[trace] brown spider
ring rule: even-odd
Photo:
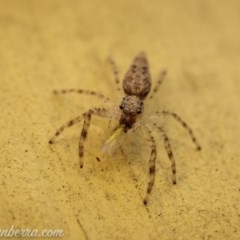
[[[56,138],[64,131],[64,129],[84,120],[83,126],[80,137],[79,146],[80,169],[83,167],[84,145],[84,141],[86,140],[91,120],[92,115],[96,115],[105,118],[114,119],[118,118],[119,122],[118,126],[114,130],[112,137],[109,141],[114,141],[114,139],[122,133],[126,133],[130,130],[135,129],[140,126],[145,128],[148,134],[151,145],[151,152],[149,162],[149,173],[150,177],[147,188],[146,194],[142,202],[146,205],[154,184],[155,178],[155,165],[157,154],[156,143],[151,131],[145,124],[141,124],[141,117],[144,107],[144,100],[149,93],[151,88],[151,78],[149,72],[148,62],[144,53],[141,53],[135,57],[123,80],[123,87],[125,95],[121,101],[119,107],[119,114],[114,114],[104,108],[93,108],[66,123],[59,128],[55,134],[49,141],[50,145],[54,143]],[[164,141],[166,151],[171,162],[172,172],[172,178],[173,184],[176,184],[176,165],[171,148],[169,139],[162,127],[159,127],[156,123],[152,123],[152,126],[156,128],[162,134]],[[181,119],[176,113],[168,111],[156,112],[157,116],[171,116],[181,124],[188,132],[193,142],[196,146],[197,150],[200,150],[201,148],[193,133],[193,132],[186,122]],[[68,90],[54,91],[54,93],[77,93],[97,96],[99,98],[106,102],[110,100],[100,93],[93,91],[78,89],[70,89]],[[118,85],[118,89],[120,91],[118,73],[114,60],[110,59],[110,63],[112,66],[115,77],[115,81]],[[153,93],[157,92],[159,87],[163,80],[166,74],[166,71],[162,71],[159,79],[156,85],[153,89]],[[149,97],[152,98],[153,94]]]

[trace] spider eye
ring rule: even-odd
[[[122,110],[123,109],[123,105],[121,105],[118,107]]]
[[[143,111],[139,110],[138,109],[137,114],[141,114],[141,112]]]

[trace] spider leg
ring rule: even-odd
[[[102,93],[97,92],[88,90],[80,89],[64,89],[62,90],[54,90],[53,93],[56,94],[63,94],[72,93],[83,94],[87,95],[94,96],[104,101],[104,102],[108,102],[109,100],[109,98],[104,96]]]
[[[172,173],[172,178],[173,184],[176,184],[176,165],[175,161],[171,147],[169,139],[163,128],[159,127],[156,123],[152,124],[160,131],[163,137],[165,146],[165,149],[168,155],[169,160],[171,161]]]
[[[81,169],[83,166],[84,146],[83,144],[87,137],[89,126],[90,126],[91,118],[92,115],[96,115],[102,117],[107,118],[111,117],[105,109],[101,108],[93,108],[95,109],[91,109],[77,117],[69,121],[65,124],[60,127],[55,134],[49,141],[50,144],[53,144],[58,136],[63,132],[65,128],[70,127],[75,124],[79,122],[83,119],[84,119],[83,127],[80,135],[79,148],[79,153],[80,165]]]
[[[192,140],[195,145],[197,150],[201,150],[201,147],[196,138],[192,130],[187,123],[183,120],[182,119],[181,117],[174,112],[168,111],[162,111],[162,114],[165,116],[171,116],[185,128],[188,132]],[[157,112],[158,114],[160,113],[158,112]]]
[[[84,141],[86,140],[88,132],[89,126],[90,128],[91,119],[92,115],[96,115],[100,117],[107,118],[109,118],[110,117],[108,113],[105,109],[101,108],[93,108],[95,109],[90,109],[90,110],[84,113],[84,122],[82,130],[80,135],[79,146],[79,164],[81,169],[83,166],[84,148]]]
[[[167,72],[168,71],[164,70],[162,71],[161,72],[159,78],[154,87],[152,91],[152,93],[150,97],[150,99],[152,99],[154,95],[158,90],[164,79],[167,73]]]
[[[113,74],[114,74],[115,82],[117,86],[117,91],[120,91],[121,90],[120,85],[119,75],[116,63],[115,62],[113,59],[114,58],[109,57],[108,60],[108,61],[111,66]]]
[[[65,129],[74,125],[81,121],[84,117],[85,113],[82,114],[75,118],[69,121],[60,127],[53,136],[53,137],[50,138],[49,143],[49,144],[53,144],[56,140],[56,139]]]
[[[156,158],[157,154],[156,143],[151,131],[148,128],[147,131],[149,135],[149,139],[151,143],[151,152],[149,162],[149,180],[147,188],[146,194],[143,201],[144,205],[147,205],[148,201],[148,198],[152,190],[155,180],[155,168]]]

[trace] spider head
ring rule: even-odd
[[[141,114],[143,109],[143,99],[142,101],[139,97],[132,95],[128,96],[125,96],[122,101],[119,107],[121,109],[122,113],[119,124],[124,126],[124,132],[126,132],[130,129],[131,129],[135,122],[136,122],[137,116]]]
[[[126,96],[123,98],[119,107],[125,115],[130,115],[134,116],[142,113],[143,107],[143,100],[138,97],[134,95],[128,95],[130,96]]]

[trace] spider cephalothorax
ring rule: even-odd
[[[120,125],[123,125],[124,129],[125,133],[126,132],[133,127],[134,123],[135,123],[138,116],[142,113],[143,109],[143,100],[136,96],[128,95],[130,96],[125,96],[122,100],[122,101],[119,107],[120,108],[122,112],[119,122]]]

